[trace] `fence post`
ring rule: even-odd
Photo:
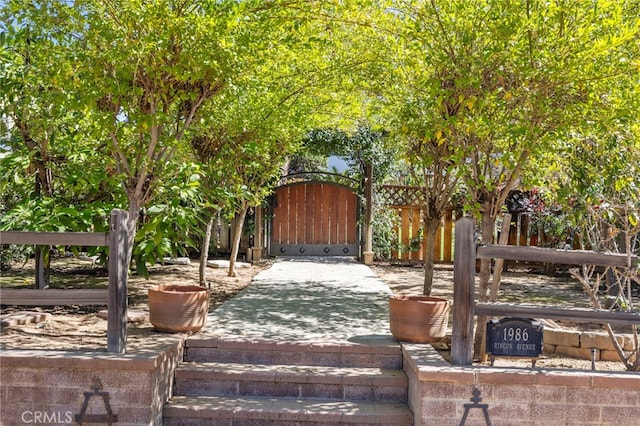
[[[128,249],[128,242],[126,222],[128,218],[128,212],[121,210],[112,210],[110,217],[109,248],[109,289],[108,312],[107,347],[107,352],[122,353],[126,352],[127,310],[127,291],[128,269],[127,259]]]
[[[471,365],[473,360],[473,340],[475,274],[476,252],[474,240],[474,221],[469,218],[461,218],[456,222],[455,231],[454,272],[454,291],[452,332],[451,365]]]

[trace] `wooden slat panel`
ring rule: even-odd
[[[329,225],[330,221],[329,208],[331,200],[329,191],[326,190],[326,184],[320,184],[319,189],[320,194],[321,194],[319,202],[321,206],[321,210],[317,216],[319,222],[320,232],[318,236],[320,243],[324,243],[327,244],[329,240]]]
[[[452,252],[453,230],[453,211],[449,211],[445,213],[444,222],[444,234],[443,238],[444,242],[444,251],[443,256],[441,260],[448,262],[452,262]]]
[[[327,184],[328,185],[323,185],[323,191],[327,196],[323,201],[323,206],[325,210],[326,218],[326,225],[325,234],[326,238],[325,243],[332,244],[336,244],[336,232],[335,228],[336,224],[336,206],[334,205],[335,201],[335,187]]]
[[[434,258],[437,262],[441,260],[441,254],[443,241],[443,230],[442,221],[441,221],[438,226],[436,233],[434,248]],[[426,243],[425,245],[425,252],[426,250]],[[425,239],[426,237],[426,231],[425,233]],[[425,254],[426,256],[426,251]]]
[[[299,203],[300,193],[300,185],[295,185],[290,188],[290,195],[288,207],[288,227],[287,244],[298,244],[298,226],[297,222]]]
[[[340,244],[340,213],[341,207],[339,202],[337,202],[339,199],[339,187],[334,186],[330,184],[331,200],[330,207],[331,211],[330,214],[332,239],[331,240],[332,244]]]
[[[62,305],[108,305],[108,290],[94,289],[0,289],[0,300],[3,305],[51,306]]]
[[[349,210],[348,206],[349,202],[348,200],[350,195],[345,188],[341,188],[338,192],[339,196],[340,210],[339,215],[340,219],[340,223],[339,242],[342,244],[348,244],[348,227],[350,222],[349,217]]]
[[[402,246],[403,250],[401,258],[403,260],[409,260],[409,253],[406,247],[410,244],[410,215],[411,209],[407,208],[402,210],[402,219],[401,223],[402,231]]]
[[[514,260],[544,262],[559,264],[574,265],[596,265],[618,267],[627,267],[627,259],[626,255],[614,254],[603,254],[586,251],[571,251],[534,247],[492,245],[479,247],[477,251],[477,258],[482,259],[486,259],[499,258],[507,260]],[[638,258],[634,256],[631,261],[635,264],[638,264]]]
[[[336,220],[335,228],[336,230],[336,244],[342,244],[346,243],[346,200],[344,196],[344,190],[340,187],[335,187],[335,196],[334,201],[336,208],[335,216]]]
[[[296,188],[295,213],[294,219],[295,221],[295,244],[304,244],[305,242],[306,231],[305,227],[306,223],[306,193],[307,185],[297,185]]]
[[[313,243],[320,244],[324,243],[323,234],[324,232],[322,220],[324,207],[323,202],[323,186],[319,183],[314,185],[314,199],[313,236],[314,234]]]
[[[272,213],[272,221],[271,240],[277,244],[283,244],[283,218],[285,209],[282,207],[285,205],[287,198],[288,188],[284,188],[279,188],[275,190],[276,204],[273,208]]]
[[[293,192],[293,188],[287,188],[287,196],[285,209],[286,209],[285,213],[282,218],[283,228],[283,244],[291,244],[293,241],[294,224],[293,226],[291,218],[292,213],[291,209],[292,203],[292,199],[295,199],[295,193]]]
[[[3,231],[0,234],[0,244],[14,244],[37,245],[62,245],[85,246],[108,246],[108,233],[70,232],[61,232],[57,233],[39,232]]]
[[[283,232],[283,244],[293,244],[294,238],[294,234],[295,226],[291,218],[292,216],[292,204],[294,204],[295,196],[295,187],[288,187],[287,189],[286,212],[283,216],[282,220]]]
[[[335,187],[334,192],[335,217],[336,221],[334,228],[336,231],[336,244],[343,244],[345,241],[345,235],[346,235],[344,227],[345,217],[345,201],[340,187]]]
[[[480,316],[512,316],[530,318],[539,318],[559,320],[566,320],[579,322],[604,323],[627,325],[633,325],[640,324],[640,314],[632,312],[615,312],[603,310],[587,309],[546,307],[535,305],[518,305],[499,303],[485,303],[475,302],[475,315]]]
[[[411,211],[411,240],[419,236],[419,232],[421,225],[421,214],[420,209],[412,208]],[[411,259],[415,261],[419,261],[423,259],[422,255],[422,251],[423,250],[419,249],[415,251],[410,251],[410,255]]]
[[[317,192],[317,185],[313,184],[307,186],[305,206],[305,226],[305,242],[315,244],[315,229],[314,225],[315,205],[315,195]]]
[[[327,193],[327,199],[323,201],[323,205],[325,209],[327,222],[326,229],[326,241],[330,244],[336,244],[336,236],[334,228],[335,224],[335,208],[333,204],[334,197],[334,193],[332,185],[325,185],[323,190],[326,195]]]

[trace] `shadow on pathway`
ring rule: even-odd
[[[334,342],[345,341],[355,343],[374,340],[394,341],[389,331],[388,298],[391,292],[388,286],[374,274],[370,268],[350,258],[312,257],[278,258],[270,268],[257,274],[251,284],[235,297],[210,313],[204,333],[217,336],[240,336],[270,340],[299,341],[318,340]]]

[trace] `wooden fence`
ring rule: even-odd
[[[396,238],[396,246],[391,253],[391,260],[397,260],[415,262],[424,261],[426,248],[425,235],[423,231],[422,210],[421,205],[424,205],[420,188],[408,186],[390,185],[385,185],[377,189],[385,201],[386,207],[393,210],[397,218],[393,231]],[[447,211],[436,234],[434,253],[435,262],[451,263],[453,259],[453,245],[454,215],[453,211]]]
[[[454,285],[451,360],[452,365],[471,365],[473,354],[473,330],[474,316],[509,316],[529,318],[542,318],[597,323],[628,324],[633,325],[640,324],[640,314],[633,312],[614,312],[606,310],[544,307],[529,305],[519,305],[499,303],[475,303],[475,281],[476,259],[499,259],[559,263],[571,265],[593,265],[617,267],[627,267],[627,255],[605,254],[583,251],[549,249],[521,246],[484,246],[476,248],[474,240],[474,222],[469,218],[462,218],[456,222],[455,240]],[[638,258],[634,258],[633,262],[638,264]]]
[[[426,236],[423,231],[422,224],[422,208],[413,206],[389,206],[397,214],[398,220],[393,230],[394,235],[396,236],[397,244],[391,253],[391,259],[405,261],[420,262],[424,260],[426,248]],[[453,216],[453,211],[448,211],[442,220],[436,234],[434,250],[434,258],[436,262],[451,263],[453,259],[453,231],[454,227]]]
[[[55,245],[78,246],[109,246],[108,281],[108,290],[82,289],[67,289],[63,290],[45,289],[0,289],[0,300],[3,305],[20,305],[43,306],[68,305],[108,305],[107,352],[124,353],[126,349],[127,303],[127,290],[128,268],[127,260],[128,244],[126,225],[128,212],[120,210],[112,210],[110,217],[110,229],[108,233],[65,232],[57,233],[9,231],[0,232],[0,244],[17,244],[46,246]]]

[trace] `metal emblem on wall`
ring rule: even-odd
[[[472,398],[470,399],[472,403],[468,403],[464,404],[465,409],[463,417],[460,423],[460,426],[465,426],[466,422],[470,410],[476,408],[482,410],[486,425],[491,426],[492,424],[489,416],[488,409],[488,404],[484,403],[481,403],[482,399],[480,396],[481,393],[480,390],[474,387],[472,394]]]
[[[93,377],[92,392],[84,391],[84,401],[80,413],[75,416],[76,422],[81,425],[84,423],[105,423],[110,425],[118,422],[118,416],[114,414],[110,405],[110,400],[109,393],[102,390],[103,388],[101,381],[98,377]],[[104,405],[106,413],[104,414],[88,414],[87,411],[90,401],[95,397],[101,399]]]

